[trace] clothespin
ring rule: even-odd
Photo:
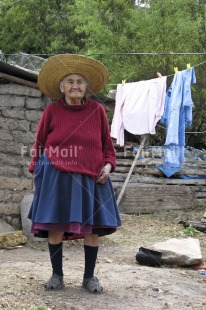
[[[178,67],[174,67],[174,71],[175,73],[178,72]]]
[[[187,65],[187,69],[190,70],[191,66],[191,64],[189,62]]]
[[[126,82],[126,80],[122,80],[122,86],[124,86]]]
[[[157,75],[160,79],[162,77],[161,73],[157,72]]]

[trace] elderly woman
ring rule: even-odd
[[[106,67],[101,63],[93,59],[78,55],[66,54],[55,56],[48,59],[43,66],[39,74],[38,83],[40,90],[48,97],[57,100],[46,107],[39,123],[32,153],[32,159],[29,170],[34,175],[35,193],[28,217],[32,220],[32,233],[36,236],[48,238],[48,244],[53,274],[45,285],[45,290],[64,288],[62,261],[62,240],[84,238],[85,266],[82,285],[91,293],[101,293],[103,289],[94,273],[95,265],[98,253],[99,237],[113,233],[121,223],[109,175],[115,168],[115,154],[105,111],[103,107],[97,102],[89,100],[85,95],[86,93],[97,94],[107,84],[108,74]]]

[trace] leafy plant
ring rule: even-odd
[[[182,232],[184,235],[192,237],[196,235],[198,232],[194,227],[190,225],[190,226],[187,227],[182,229]]]

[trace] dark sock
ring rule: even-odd
[[[85,257],[85,263],[84,278],[88,278],[93,277],[94,273],[95,265],[97,257],[98,250],[98,246],[96,247],[95,247],[84,245]]]
[[[48,243],[48,244],[50,255],[51,265],[52,263],[53,274],[56,274],[60,276],[63,276],[62,263],[62,252],[63,254],[62,248],[63,244],[62,242],[58,244],[52,244]]]

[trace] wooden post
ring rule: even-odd
[[[120,202],[125,190],[130,178],[137,161],[141,153],[142,149],[143,149],[148,135],[146,133],[146,136],[145,134],[141,143],[137,153],[134,159],[131,167],[128,173],[124,183],[117,200],[117,206],[118,206]]]
[[[3,73],[0,73],[0,79],[4,79],[8,81],[9,81],[22,85],[35,88],[39,88],[38,87],[37,83],[29,81],[16,77]]]

